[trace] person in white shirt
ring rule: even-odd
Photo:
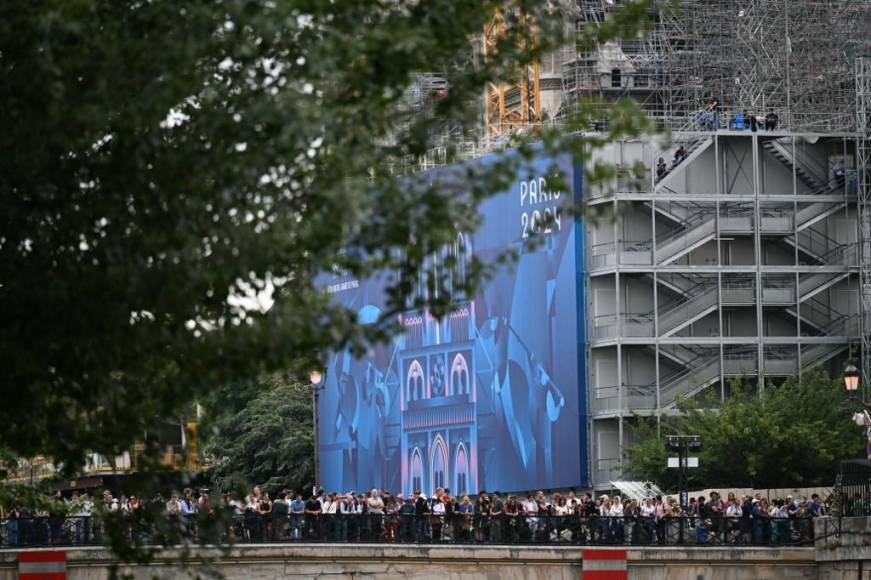
[[[654,533],[656,516],[656,508],[650,498],[646,498],[641,506],[639,512],[642,519],[640,530],[646,535],[642,541],[644,543],[652,541],[654,537]]]
[[[611,502],[608,495],[601,495],[599,502],[598,511],[600,516],[602,517],[601,524],[601,539],[606,540],[610,539],[610,523],[609,519],[610,514]]]
[[[619,495],[613,497],[611,504],[609,512],[609,516],[614,517],[623,517],[623,505]]]
[[[373,489],[369,498],[367,501],[369,512],[375,514],[384,514],[384,503],[377,489]]]
[[[743,510],[740,504],[736,500],[730,503],[726,509],[726,517],[733,518],[741,518],[743,515]]]
[[[609,524],[611,537],[617,541],[622,542],[624,535],[624,521],[623,523],[624,507],[619,495],[615,495],[612,499],[609,511],[609,515],[611,519]]]
[[[442,533],[444,520],[446,512],[445,505],[440,500],[436,500],[432,505],[431,512],[431,519],[432,537],[433,541],[442,541]]]
[[[526,519],[528,524],[534,536],[538,530],[539,518],[537,516],[539,512],[539,505],[532,494],[528,494],[526,499],[522,504],[523,513],[527,516]]]
[[[605,495],[600,497],[599,511],[599,515],[603,517],[609,517],[610,513],[611,502],[609,496]]]
[[[552,514],[554,517],[554,525],[556,537],[564,539],[570,538],[570,527],[565,518],[573,513],[573,509],[569,506],[565,497],[557,497],[552,505]]]
[[[326,498],[323,504],[322,509],[322,513],[327,514],[336,514],[338,510],[339,504],[335,493],[330,493]]]
[[[565,498],[560,498],[553,503],[553,516],[568,516],[571,512],[571,508],[569,507]]]
[[[743,515],[743,510],[738,500],[733,497],[730,503],[729,501],[725,511],[726,523],[726,532],[732,541],[737,541],[741,533],[741,519]]]
[[[656,510],[652,503],[651,499],[645,499],[640,509],[640,516],[647,518],[655,518]]]

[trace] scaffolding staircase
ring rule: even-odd
[[[785,309],[786,313],[798,320],[805,327],[801,332],[801,336],[851,336],[858,333],[858,316],[839,312],[828,305],[814,298],[810,298],[801,304],[798,309],[791,307]]]
[[[683,274],[677,273],[670,274],[666,276],[654,276],[652,272],[647,272],[645,275],[652,283],[655,277],[659,285],[670,291],[673,295],[682,296],[686,294],[692,289],[699,284],[698,280],[694,277]]]
[[[681,288],[682,281],[672,288],[677,289],[676,293],[679,297],[674,302],[661,308],[658,318],[658,337],[665,337],[671,336],[718,309],[719,301],[718,289],[715,283],[701,283],[695,282],[693,286],[686,288]],[[642,316],[652,322],[657,314],[654,310]],[[683,280],[683,277],[675,277],[675,280]],[[685,279],[693,282],[690,278]]]
[[[801,365],[803,370],[809,369],[816,366],[823,364],[836,356],[848,350],[849,345],[844,343],[830,344],[826,343],[814,345],[802,350],[801,359]]]
[[[720,380],[720,356],[712,356],[708,353],[696,354],[688,348],[686,352],[695,354],[693,358],[679,362],[680,368],[674,372],[660,379],[660,405],[664,408],[674,408],[676,404],[676,397],[690,398]],[[655,389],[657,383],[653,382],[650,387]]]
[[[662,265],[670,263],[680,258],[715,238],[716,234],[716,215],[709,209],[703,209],[683,220],[676,229],[657,239],[654,255],[655,262]]]
[[[660,351],[677,364],[680,368],[660,379],[660,406],[666,409],[673,409],[677,406],[676,397],[688,399],[700,393],[721,379],[720,357],[711,355],[710,353],[698,354],[690,348],[684,347],[671,352]],[[801,369],[806,370],[822,364],[844,352],[850,347],[845,343],[823,343],[809,346],[802,351]],[[781,351],[773,350],[766,352],[766,360],[793,360],[791,367],[795,368],[796,351],[792,349]],[[755,346],[747,351],[755,361]],[[645,387],[655,391],[656,382]],[[731,353],[733,357],[738,355]]]
[[[821,202],[817,202],[800,209],[796,215],[796,231],[802,231],[814,225],[846,207],[846,202],[835,203]]]
[[[804,303],[818,294],[828,289],[849,276],[849,272],[839,272],[837,273],[819,273],[800,277],[798,285],[799,295],[799,303]]]
[[[792,248],[796,248],[804,255],[818,264],[824,265],[839,264],[847,264],[855,255],[857,248],[856,244],[839,242],[813,229],[809,228],[800,231],[794,236],[783,237],[783,242]]]
[[[659,201],[655,203],[647,201],[642,204],[648,208],[653,208],[656,213],[676,225],[682,224],[693,215],[704,209],[704,206],[688,200],[677,202],[673,201],[669,202],[665,202]]]
[[[684,145],[686,152],[686,157],[676,165],[669,165],[667,171],[661,176],[657,178],[655,174],[656,170],[654,164],[654,193],[677,193],[668,187],[668,183],[672,182],[674,176],[680,173],[687,167],[706,150],[713,144],[713,137],[705,135],[693,138],[673,144],[670,148],[662,152],[657,158],[661,157],[668,165],[672,162],[675,153]]]
[[[835,192],[829,184],[827,176],[828,171],[826,166],[800,150],[786,145],[780,139],[762,140],[762,148],[790,169],[794,169],[796,176],[809,186],[812,194],[831,194]]]

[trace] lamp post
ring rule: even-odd
[[[320,392],[325,389],[327,373],[328,369],[324,368],[323,372],[319,369],[315,369],[311,371],[309,376],[312,393],[312,405],[313,419],[314,439],[313,443],[314,475],[315,480],[312,495],[316,495],[321,486],[319,452],[319,412],[318,414]]]
[[[860,378],[861,373],[858,368],[851,363],[845,367],[843,376],[845,387],[849,396],[856,401],[861,403],[863,408],[861,412],[856,412],[851,416],[857,426],[864,427],[866,439],[866,457],[871,460],[871,416],[868,411],[869,404],[865,397],[863,392],[859,396]]]
[[[666,437],[666,446],[667,450],[678,454],[677,461],[672,461],[675,459],[671,457],[668,466],[678,468],[678,480],[680,504],[683,509],[687,510],[689,505],[687,488],[688,486],[686,470],[692,467],[698,467],[698,457],[689,457],[689,451],[699,451],[702,447],[701,437],[697,435],[670,435]]]

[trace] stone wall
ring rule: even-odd
[[[216,550],[198,551],[193,556],[211,559],[213,565],[229,580],[271,580],[281,578],[313,580],[394,580],[398,578],[409,580],[578,580],[581,576],[581,549],[577,547],[553,547],[537,546],[521,547],[338,545],[297,544],[293,545],[252,545],[234,548],[223,552]],[[628,550],[629,579],[651,580],[816,580],[818,576],[813,548],[783,549],[755,548],[706,548],[650,547]],[[112,560],[110,553],[103,548],[82,548],[68,551],[67,578],[71,580],[106,580]],[[161,554],[160,561],[167,564],[121,568],[138,579],[184,577],[184,572],[177,565],[179,553],[171,550]],[[0,551],[0,580],[17,579],[16,551]],[[195,562],[189,571],[203,573],[209,567]]]
[[[816,546],[815,555],[819,568],[819,580],[856,580],[871,579],[871,518],[863,517],[843,518],[819,518],[815,523]]]

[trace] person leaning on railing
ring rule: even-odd
[[[473,528],[474,526],[474,541],[480,543],[484,543],[490,540],[491,531],[488,519],[490,515],[491,504],[490,499],[486,491],[483,490],[479,492],[475,502],[473,511],[474,515]]]
[[[370,535],[370,539],[375,540],[379,539],[382,533],[382,524],[383,526],[382,516],[384,512],[385,505],[378,489],[372,489],[365,501],[366,511],[369,515],[367,516],[368,530]]]
[[[415,500],[414,502],[416,525],[416,542],[423,543],[427,541],[429,528],[427,519],[430,510],[429,503],[426,496],[419,490],[413,492]]]
[[[743,507],[734,494],[730,492],[727,497],[725,513],[724,543],[735,544],[740,543],[742,532]]]
[[[458,541],[468,542],[472,540],[472,533],[474,528],[473,515],[475,510],[468,495],[463,495],[461,502],[456,506],[457,527],[459,528]]]
[[[306,504],[303,502],[301,494],[297,494],[289,504],[291,531],[291,540],[303,540],[303,532]]]
[[[398,512],[400,518],[399,539],[403,542],[412,542],[415,538],[415,499],[412,494],[405,498]]]
[[[505,531],[506,521],[504,508],[505,504],[502,499],[502,494],[498,491],[494,491],[490,504],[490,510],[488,523],[490,532],[490,539],[495,543],[502,542],[506,535]]]
[[[322,540],[331,540],[338,539],[340,531],[339,526],[341,519],[338,515],[339,513],[339,501],[336,493],[332,492],[327,495],[325,500],[322,504],[323,523],[321,526]]]
[[[290,500],[288,492],[282,492],[273,503],[271,509],[271,520],[270,524],[271,532],[269,538],[274,541],[276,540],[281,541],[286,540],[288,536],[289,520],[289,506]]]
[[[511,543],[516,543],[520,538],[520,530],[522,519],[523,509],[516,496],[512,494],[508,496],[508,501],[504,504],[503,512],[505,519],[503,531],[503,539]]]
[[[384,539],[390,542],[398,540],[400,523],[398,515],[403,504],[402,495],[394,496],[388,493],[385,502],[385,511],[387,515],[385,517],[385,527]]]
[[[304,512],[305,516],[304,538],[310,540],[318,540],[322,539],[321,534],[321,526],[320,517],[321,519],[322,506],[317,496],[312,496],[305,504]]]

